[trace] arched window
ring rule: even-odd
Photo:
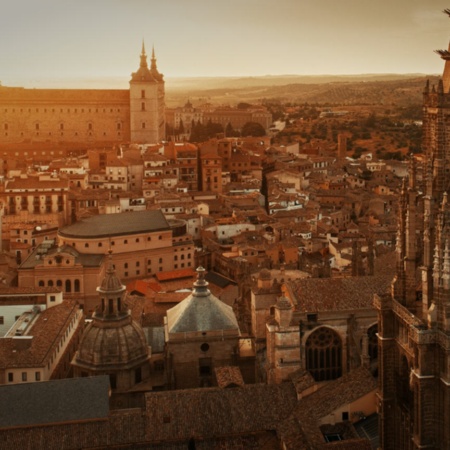
[[[71,280],[66,280],[65,283],[65,292],[70,293],[72,289],[71,288]]]
[[[306,354],[306,367],[316,381],[332,380],[338,378],[342,375],[342,343],[338,334],[330,328],[320,327],[309,336],[306,342],[305,350]]]
[[[78,279],[77,278],[74,282],[74,292],[80,292],[80,280]]]
[[[45,285],[44,281],[43,280],[39,280],[38,285],[40,287],[44,287]]]
[[[62,281],[58,279],[56,282],[56,287],[61,288],[62,286]]]
[[[49,287],[53,287],[54,285],[54,284],[53,280],[48,280],[47,284]]]

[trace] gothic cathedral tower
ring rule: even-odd
[[[422,181],[416,175],[416,164],[412,157],[408,182],[404,183],[400,200],[398,230],[396,250],[397,266],[391,295],[375,298],[374,305],[378,309],[379,323],[378,333],[379,351],[379,421],[380,445],[383,450],[450,449],[450,204],[447,199],[450,186],[450,49],[436,51],[446,61],[443,76],[436,87],[427,82],[423,95],[423,148]],[[450,10],[445,11],[450,17]]]
[[[154,50],[152,52],[151,64],[149,69],[147,62],[147,57],[143,43],[140,58],[140,66],[137,72],[132,73],[130,84],[130,139],[132,143],[157,143],[163,140],[165,136],[165,121],[164,117],[165,111],[165,91],[163,75],[158,72]]]

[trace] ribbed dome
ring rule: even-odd
[[[119,320],[108,322],[94,321],[89,324],[84,333],[81,341],[76,359],[77,365],[88,367],[95,370],[122,369],[139,365],[148,358],[148,348],[145,336],[141,327],[131,319],[131,316],[127,316]]]
[[[101,304],[92,317],[92,321],[84,331],[75,360],[74,364],[92,371],[114,371],[137,367],[147,360],[149,351],[145,335],[139,324],[133,321],[124,301],[126,290],[115,273],[112,257],[112,253],[110,250],[108,265],[105,277],[96,291],[100,294]]]

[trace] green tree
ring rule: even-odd
[[[260,124],[256,122],[246,122],[242,128],[241,133],[242,137],[251,136],[256,137],[261,136],[265,136],[266,133],[264,127]]]

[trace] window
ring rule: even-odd
[[[138,260],[136,263],[136,267],[139,267],[140,266],[140,262]]]
[[[4,316],[0,316],[0,325],[3,325],[4,323]]]
[[[141,127],[143,129],[145,129],[145,122],[142,122]]]
[[[145,111],[145,102],[142,102],[141,105],[141,111]]]
[[[141,98],[145,98],[145,90],[141,90]]]
[[[124,263],[124,268],[128,268],[128,263]]]
[[[27,372],[22,372],[22,381],[25,381],[23,382],[27,381]]]
[[[14,374],[12,373],[8,373],[8,382],[13,382],[14,380]]]
[[[306,352],[306,367],[316,381],[332,380],[338,378],[342,375],[342,345],[341,340],[338,334],[330,328],[320,327],[309,336],[306,342],[305,348]]]
[[[54,295],[51,295],[50,298],[50,302],[55,302],[56,298]]]
[[[40,381],[41,379],[41,374],[38,370],[36,373],[35,371],[35,381]]]

